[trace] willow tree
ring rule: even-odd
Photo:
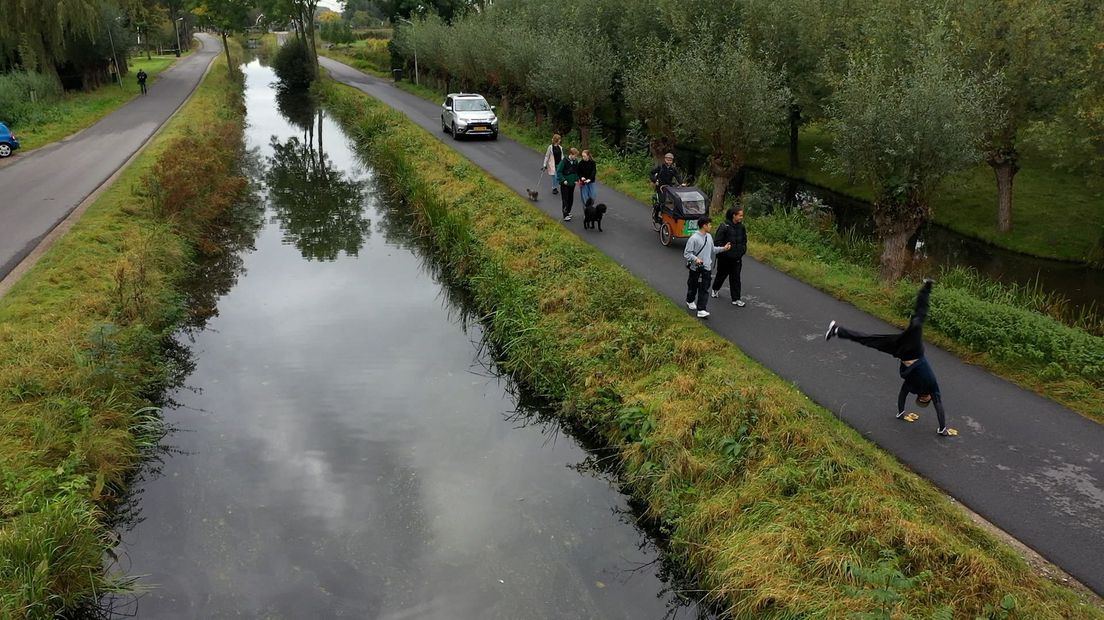
[[[911,258],[910,238],[931,216],[931,200],[942,179],[981,161],[984,155],[984,140],[989,123],[1000,115],[998,107],[999,85],[995,80],[979,80],[955,68],[941,49],[929,47],[917,51],[914,64],[902,67],[877,54],[852,61],[845,76],[840,81],[830,104],[828,126],[834,137],[833,150],[828,156],[828,167],[868,186],[874,198],[874,221],[881,246],[880,273],[883,280],[892,281],[901,277]]]
[[[675,123],[672,115],[670,97],[679,95],[671,90],[679,87],[680,77],[670,74],[670,58],[673,52],[671,46],[656,47],[651,53],[645,53],[635,60],[624,74],[624,93],[627,106],[643,123],[648,136],[649,153],[657,164],[661,162],[665,154],[674,150],[676,144]]]
[[[68,59],[67,44],[75,37],[90,39],[101,27],[101,2],[97,0],[60,0],[49,2],[38,0],[3,0],[0,22],[0,60],[18,59],[23,69],[50,73],[56,76],[56,66]]]
[[[571,109],[574,122],[579,128],[582,148],[589,148],[590,134],[598,107],[610,99],[613,79],[619,63],[607,42],[600,35],[588,36],[580,32],[565,32],[547,40],[542,49],[552,50],[541,57],[534,72],[530,76],[530,87],[534,93]]]
[[[988,127],[985,159],[994,172],[997,190],[996,226],[1000,232],[1010,232],[1013,222],[1013,183],[1020,166],[1023,131],[1032,121],[1045,121],[1053,118],[1070,98],[1075,86],[1069,79],[1092,53],[1093,44],[1099,44],[1099,34],[1086,24],[1085,3],[1080,0],[1011,0],[995,3],[990,0],[963,0],[958,3],[954,23],[960,37],[967,69],[980,74],[1000,74],[1005,87],[999,102],[998,115],[991,119]]]
[[[723,208],[724,196],[730,182],[751,155],[769,147],[779,135],[787,117],[791,96],[780,74],[751,56],[744,40],[723,42],[716,46],[693,46],[679,50],[672,58],[670,66],[679,68],[678,77],[668,87],[668,111],[679,136],[701,143],[709,149],[708,168],[713,184],[711,210],[715,212]]]

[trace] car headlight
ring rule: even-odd
[[[457,120],[456,124],[458,128],[459,127],[462,128],[466,127],[468,123],[466,121],[462,120]]]

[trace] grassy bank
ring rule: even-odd
[[[13,130],[20,139],[22,150],[34,149],[62,139],[90,126],[132,99],[140,93],[135,75],[139,69],[144,69],[149,75],[149,88],[156,88],[157,76],[175,63],[175,56],[155,56],[149,61],[143,56],[129,59],[130,74],[124,77],[122,88],[117,84],[108,84],[90,92],[77,92],[67,93],[58,100],[36,106],[33,119],[15,126]]]
[[[1085,323],[1052,299],[1037,304],[994,282],[956,274],[935,274],[943,281],[933,299],[933,310],[927,333],[929,339],[959,356],[1098,421],[1104,421],[1104,340],[1099,322]],[[889,287],[879,281],[871,246],[785,215],[765,216],[753,207],[748,218],[752,255],[877,317],[897,325],[906,325],[917,283],[905,281]],[[599,131],[592,139],[592,148],[599,165],[599,178],[605,184],[640,201],[642,212],[651,201],[647,173],[653,163],[645,156],[622,155],[602,141]],[[548,130],[536,127],[525,115],[515,119],[501,118],[502,133],[541,152],[547,144]],[[435,89],[402,81],[397,87],[437,103],[442,97]],[[567,135],[564,144],[579,144],[576,134]]]
[[[883,609],[892,617],[1001,617],[1001,602],[1023,618],[1104,618],[1072,591],[1039,577],[1012,551],[978,528],[939,492],[696,321],[404,117],[356,90],[327,82],[325,89],[331,110],[400,195],[406,198],[452,273],[467,284],[480,310],[487,313],[487,333],[502,354],[501,367],[559,405],[561,414],[592,430],[619,452],[624,482],[669,535],[673,555],[697,577],[710,600],[742,618],[835,618]],[[910,579],[887,580],[899,572]]]
[[[157,443],[161,426],[157,412],[148,408],[173,369],[162,353],[164,339],[185,311],[176,284],[189,273],[197,247],[215,251],[208,239],[246,184],[236,171],[242,150],[242,88],[220,60],[200,85],[194,97],[84,215],[0,301],[0,431],[0,618],[46,618],[91,596],[121,584],[104,577],[104,552],[114,545],[104,518],[123,494],[126,480],[144,449]]]
[[[988,165],[982,164],[949,179],[943,183],[933,201],[933,217],[936,222],[964,235],[980,239],[997,246],[1036,256],[1079,262],[1085,262],[1104,231],[1104,186],[1090,186],[1087,178],[1054,169],[1051,161],[1028,148],[1021,156],[1022,169],[1014,179],[1013,209],[1014,227],[1010,233],[1000,233],[996,228],[996,187],[994,173]],[[778,148],[754,160],[753,164],[780,174],[792,176],[869,202],[873,198],[868,188],[856,186],[843,177],[829,173],[823,168],[824,153],[832,150],[831,137],[814,124],[803,129],[800,141],[801,167],[793,172],[789,168],[787,149]]]

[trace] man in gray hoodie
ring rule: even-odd
[[[697,318],[706,318],[711,315],[706,309],[710,290],[712,270],[716,254],[727,251],[731,248],[731,243],[721,246],[716,246],[710,233],[711,227],[711,219],[703,216],[698,222],[698,229],[687,241],[684,251],[684,257],[689,272],[686,302],[689,309],[696,312]]]

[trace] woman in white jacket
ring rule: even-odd
[[[558,187],[557,168],[563,157],[563,149],[561,145],[562,137],[558,134],[553,134],[551,143],[547,148],[541,166],[551,178],[552,190],[553,195],[558,193]]]

